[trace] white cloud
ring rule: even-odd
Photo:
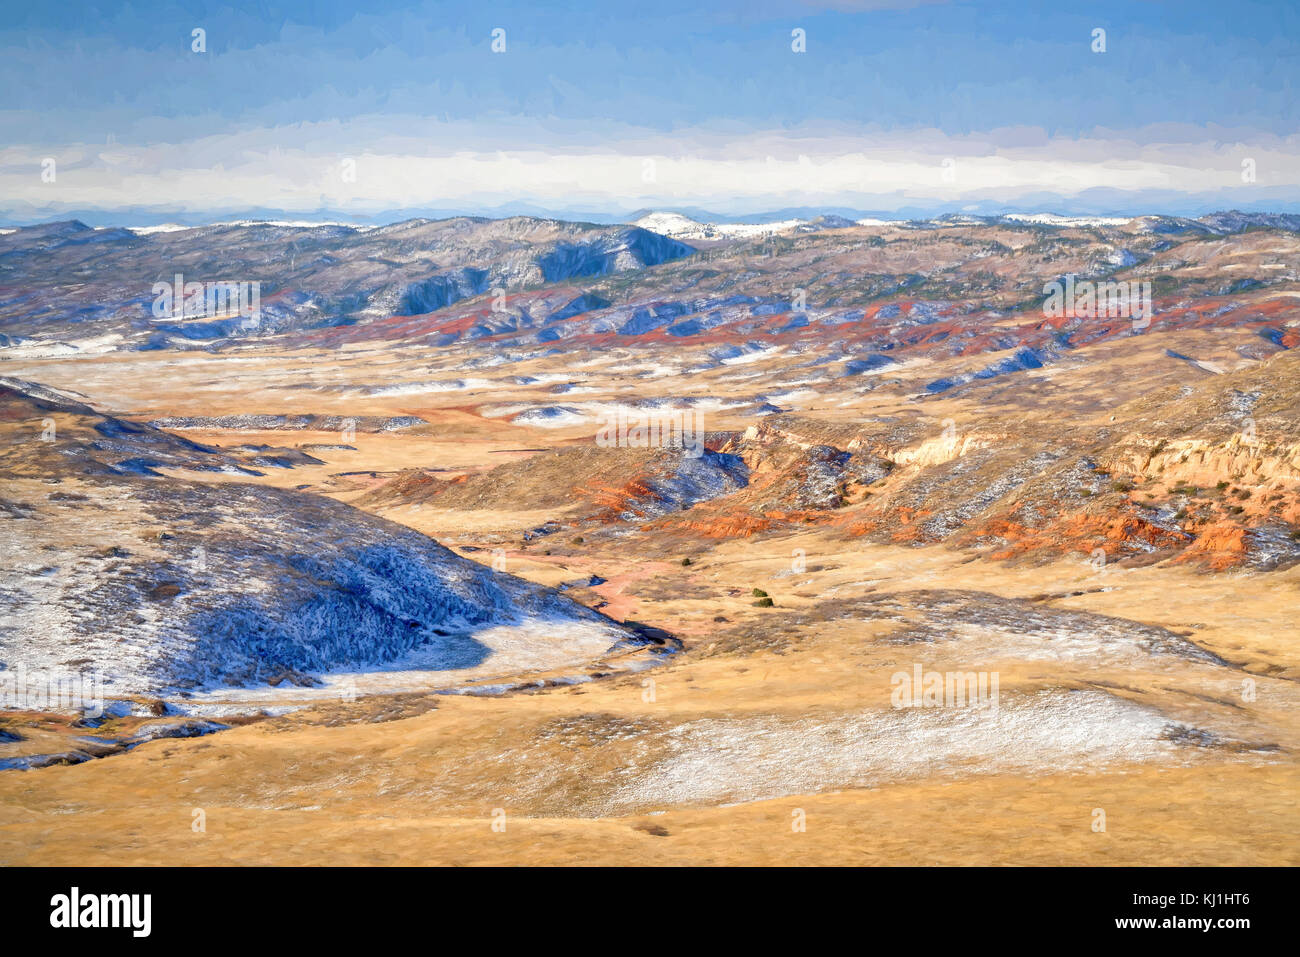
[[[954,136],[935,130],[851,132],[837,129],[805,129],[760,133],[695,128],[668,135],[629,127],[556,130],[532,121],[503,119],[492,125],[440,124],[412,117],[409,135],[393,136],[394,116],[348,122],[249,130],[179,143],[97,146],[15,146],[0,150],[0,192],[8,209],[163,209],[195,213],[257,207],[294,213],[328,209],[359,214],[413,207],[487,209],[518,202],[553,208],[623,209],[693,205],[728,212],[793,205],[865,205],[881,209],[923,202],[1014,201],[1019,197],[1076,196],[1090,190],[1195,194],[1241,189],[1241,160],[1254,159],[1255,189],[1300,195],[1300,135],[1284,137],[1191,127],[1096,132],[1083,138],[1053,137],[1033,127]],[[41,181],[41,160],[52,155],[59,163],[55,183]],[[355,160],[356,182],[344,181],[343,160]]]

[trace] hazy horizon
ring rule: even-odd
[[[630,224],[652,213],[678,214],[698,222],[722,225],[747,223],[760,225],[794,219],[810,220],[820,216],[838,216],[850,219],[921,223],[948,217],[966,216],[980,218],[1051,216],[1084,219],[1135,219],[1144,217],[1195,218],[1217,214],[1238,213],[1249,215],[1300,215],[1300,208],[1231,208],[1219,206],[1185,212],[1151,209],[1129,213],[1063,211],[1048,208],[944,209],[907,215],[836,207],[804,207],[754,211],[748,214],[725,215],[688,207],[641,208],[624,214],[591,212],[558,212],[530,209],[517,211],[417,210],[383,213],[365,217],[334,211],[281,216],[272,211],[216,213],[209,215],[185,215],[169,219],[133,213],[123,214],[111,211],[71,211],[65,215],[22,222],[12,220],[0,223],[0,228],[6,231],[65,222],[79,222],[91,228],[161,231],[247,223],[303,227],[345,226],[355,228],[377,228],[418,219],[435,221],[459,218],[496,220],[523,217],[600,225]]]

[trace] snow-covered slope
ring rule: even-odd
[[[794,232],[807,223],[801,219],[791,219],[768,223],[703,223],[674,212],[653,212],[636,220],[633,225],[645,230],[676,239],[695,240],[744,239]]]
[[[1125,225],[1131,221],[1131,217],[1107,217],[1067,216],[1051,213],[1035,213],[1031,214],[1006,214],[1000,218],[1005,222],[1067,227],[1102,226],[1120,226]]]
[[[0,668],[32,675],[95,674],[106,696],[157,695],[266,684],[311,685],[328,674],[418,670],[440,674],[434,686],[452,687],[463,680],[574,666],[639,642],[633,634],[560,594],[464,559],[424,535],[329,499],[246,483],[205,484],[121,465],[136,460],[189,471],[222,454],[144,425],[129,428],[49,389],[10,382],[0,392],[4,439],[0,454]],[[55,421],[54,440],[45,442],[31,436],[30,422]]]

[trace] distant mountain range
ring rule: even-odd
[[[511,335],[535,349],[578,334],[698,336],[734,323],[740,336],[755,318],[793,329],[820,322],[841,322],[889,299],[929,300],[942,310],[1016,310],[1041,299],[1042,285],[1072,272],[1083,278],[1160,276],[1160,294],[1217,295],[1275,287],[1291,276],[1285,264],[1245,258],[1213,277],[1186,264],[1215,252],[1190,248],[1197,242],[1257,231],[1300,232],[1300,215],[1227,211],[1194,218],[1159,215],[1122,218],[1009,213],[997,216],[945,215],[931,220],[885,221],[832,214],[750,223],[707,222],[667,210],[643,214],[633,224],[601,225],[529,217],[417,219],[376,227],[285,222],[235,222],[196,227],[94,228],[75,220],[19,228],[0,235],[0,358],[29,358],[126,349],[211,348],[225,342],[280,334],[334,343],[356,338],[415,338],[437,345]],[[258,321],[223,313],[159,314],[155,285],[174,283],[177,275],[187,282],[260,284]],[[804,306],[793,305],[794,289],[807,290]],[[952,239],[951,249],[934,245],[939,235]],[[1186,257],[1169,251],[1186,243]]]
[[[519,217],[501,220],[462,217],[448,220],[411,220],[377,228],[273,223],[233,223],[181,229],[95,229],[75,220],[21,228],[0,236],[0,285],[23,292],[0,299],[0,345],[48,331],[50,320],[62,320],[82,331],[128,338],[144,347],[351,323],[395,315],[427,313],[469,297],[642,268],[693,254],[692,246],[631,225],[603,226]],[[169,321],[154,315],[154,283],[172,283],[176,274],[198,282],[260,282],[261,320],[251,329],[237,316]]]
[[[1216,212],[1194,219],[1174,216],[1148,215],[1134,217],[1078,216],[1049,213],[1012,213],[988,216],[961,214],[947,214],[928,219],[883,219],[871,217],[850,217],[832,213],[815,215],[810,218],[795,217],[780,219],[756,217],[750,222],[737,222],[733,220],[702,221],[676,211],[649,211],[633,219],[634,225],[675,238],[686,240],[713,240],[820,231],[862,225],[872,226],[893,225],[915,228],[936,228],[961,225],[1032,225],[1052,227],[1122,226],[1133,222],[1149,232],[1164,233],[1201,232],[1205,234],[1229,234],[1255,227],[1300,230],[1300,214],[1274,213]]]

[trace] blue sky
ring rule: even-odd
[[[88,4],[7,6],[0,21],[0,217],[27,222],[71,211],[108,221],[183,220],[243,211],[306,218],[382,218],[408,213],[545,211],[614,216],[647,206],[712,210],[727,215],[800,207],[840,208],[885,214],[1004,208],[1106,213],[1300,208],[1300,4],[1284,2],[942,2],[938,0],[833,0],[827,3],[571,3],[554,10],[526,3],[377,3],[189,4],[139,3],[107,11]],[[206,52],[191,51],[193,29],[206,30]],[[806,32],[806,53],[790,49],[795,27]],[[505,53],[490,49],[495,28],[505,29]],[[45,159],[57,163],[54,182],[40,179]],[[1092,50],[1096,28],[1105,29],[1105,53]]]

